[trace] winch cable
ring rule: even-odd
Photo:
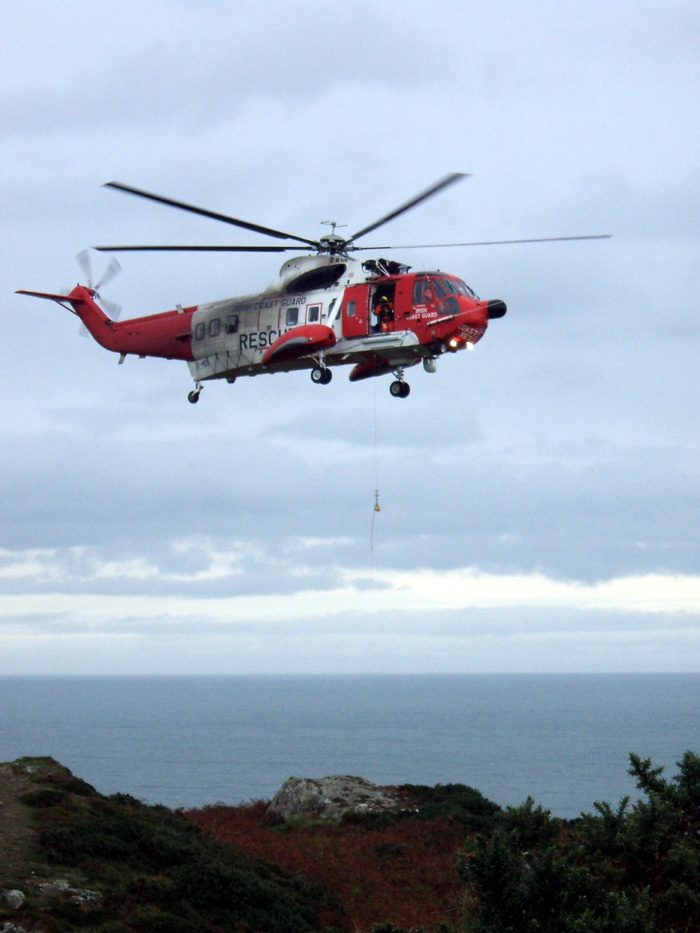
[[[370,551],[371,569],[373,575],[374,573],[374,534],[375,520],[376,516],[381,510],[379,503],[378,480],[378,439],[377,416],[377,379],[373,379],[373,406],[374,438],[374,477],[375,481],[374,504],[372,514],[370,540]]]

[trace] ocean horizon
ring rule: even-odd
[[[529,796],[557,816],[572,818],[592,809],[596,800],[617,804],[623,796],[637,797],[633,779],[627,773],[631,751],[674,774],[675,764],[687,749],[700,753],[700,674],[244,675],[0,676],[0,761],[48,754],[105,794],[122,793],[173,808],[270,799],[289,776],[318,778],[333,774],[352,774],[379,784],[468,784],[502,806],[519,805]]]

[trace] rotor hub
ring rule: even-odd
[[[326,252],[331,255],[346,254],[347,250],[347,241],[343,238],[334,234],[322,237],[319,241],[319,252]]]

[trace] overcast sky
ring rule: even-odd
[[[696,2],[551,0],[354,2],[86,2],[7,0],[3,7],[0,160],[2,203],[0,673],[138,673],[688,671],[700,670],[700,505],[698,418],[700,167],[700,9]],[[197,407],[186,402],[192,379],[185,363],[117,358],[79,335],[75,320],[55,305],[14,294],[15,289],[55,290],[74,285],[81,275],[74,256],[88,246],[109,242],[263,243],[259,236],[100,187],[112,179],[312,239],[324,235],[326,219],[358,230],[454,170],[473,175],[383,228],[377,242],[399,244],[610,233],[613,240],[392,253],[415,268],[442,268],[466,280],[482,298],[503,298],[509,309],[475,349],[439,361],[436,375],[410,370],[411,398],[393,399],[387,377],[352,385],[342,369],[329,386],[314,386],[306,372],[206,385]],[[275,255],[127,255],[104,295],[123,305],[123,318],[260,291],[278,275]],[[94,254],[98,274],[109,258]]]

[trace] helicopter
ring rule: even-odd
[[[411,391],[404,372],[421,362],[426,373],[435,373],[440,356],[473,348],[482,339],[490,321],[505,316],[508,307],[501,299],[480,300],[472,288],[455,275],[434,271],[412,271],[409,265],[383,258],[357,259],[356,252],[546,242],[609,238],[609,234],[408,246],[358,246],[356,241],[469,175],[452,172],[394,210],[344,239],[337,233],[337,222],[325,222],[332,231],[316,241],[181,202],[114,181],[103,186],[290,243],[279,245],[188,246],[184,245],[98,246],[93,249],[109,253],[129,251],[262,252],[306,251],[284,262],[277,278],[263,292],[149,315],[118,322],[98,290],[120,267],[114,259],[100,283],[94,286],[86,252],[79,255],[88,282],[64,294],[21,290],[17,293],[52,300],[78,316],[89,333],[103,347],[118,354],[120,365],[128,356],[155,357],[186,361],[195,384],[187,399],[196,404],[205,382],[222,379],[231,385],[240,377],[308,369],[313,384],[327,385],[337,367],[351,365],[350,382],[388,374],[395,376],[389,387],[392,396],[405,399]]]

